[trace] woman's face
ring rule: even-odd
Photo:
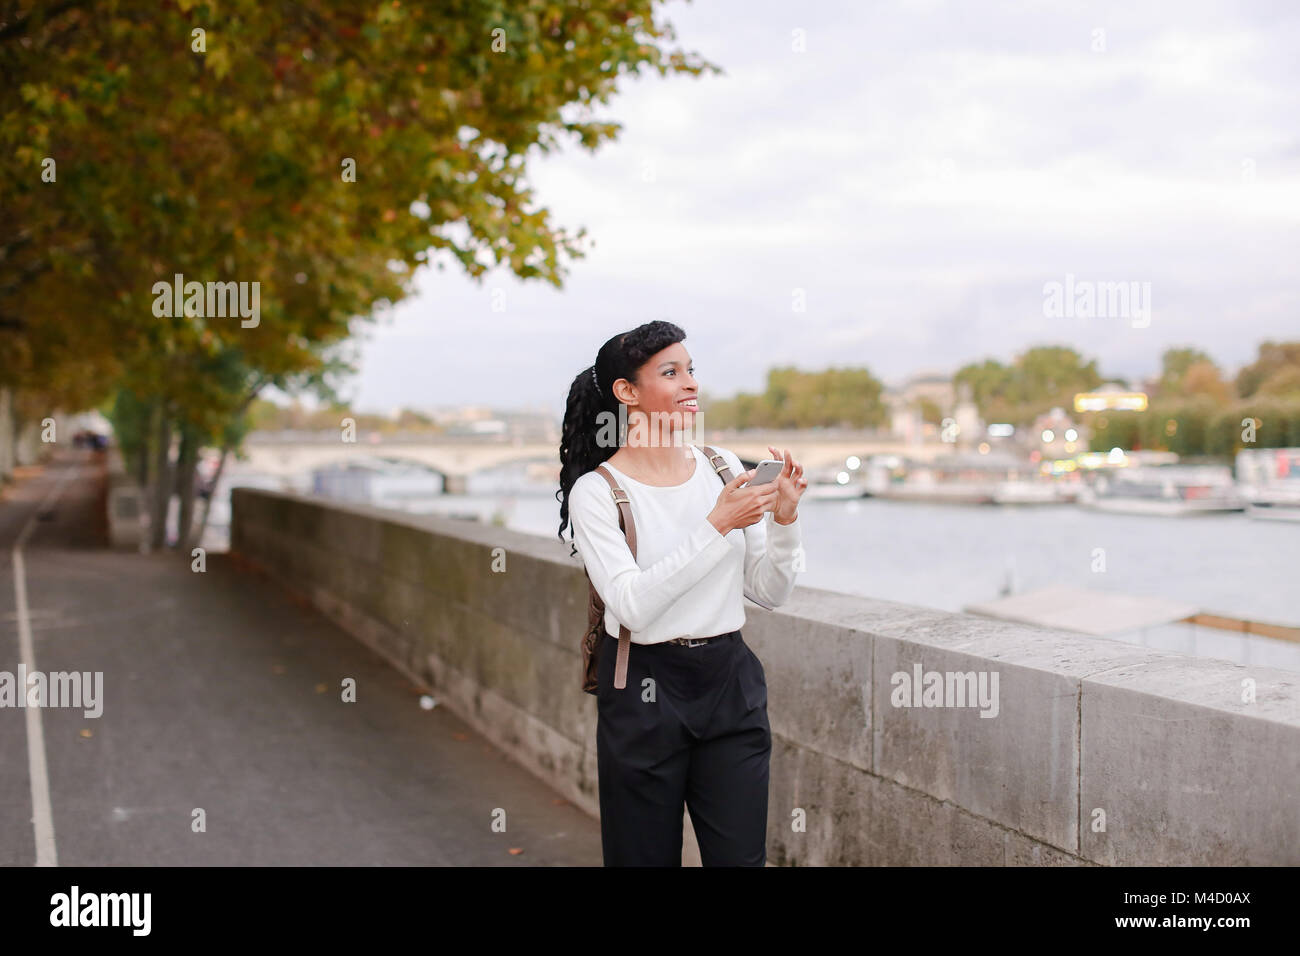
[[[697,399],[698,387],[694,377],[691,357],[683,344],[679,342],[667,347],[654,355],[640,368],[633,395],[629,395],[629,419],[637,412],[643,413],[649,418],[646,427],[654,428],[659,421],[665,433],[692,428],[698,411]]]

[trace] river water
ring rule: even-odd
[[[1254,520],[1240,513],[1179,517],[1116,515],[1065,505],[1007,507],[920,503],[876,499],[824,500],[805,498],[799,508],[806,567],[798,579],[801,585],[956,612],[974,604],[1050,585],[1064,585],[1186,602],[1207,613],[1300,627],[1300,523]],[[560,517],[553,489],[501,473],[470,478],[470,495],[408,498],[399,503],[405,511],[469,514],[553,540],[559,554],[569,554],[568,533],[562,546],[556,536]],[[1300,670],[1300,644],[1182,624],[1151,628],[1116,638],[1207,656]]]
[[[1252,520],[1242,513],[1172,518],[1107,514],[1066,505],[1011,507],[911,503],[870,498],[844,501],[805,499],[799,509],[806,566],[799,584],[952,611],[998,598],[1010,579],[1015,593],[1058,584],[1185,601],[1203,610],[1300,627],[1300,523]],[[554,538],[559,524],[558,503],[543,497],[517,496],[506,526]],[[1104,571],[1094,571],[1094,550],[1104,548]]]

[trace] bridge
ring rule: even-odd
[[[377,457],[416,464],[440,473],[448,493],[464,493],[468,476],[515,463],[534,463],[553,468],[558,477],[559,435],[527,435],[515,437],[405,433],[358,432],[356,441],[346,441],[339,429],[325,432],[287,431],[250,432],[244,443],[247,469],[282,478]],[[735,432],[710,432],[696,444],[717,444],[732,450],[748,465],[769,457],[768,443],[779,449],[788,448],[809,474],[839,471],[851,454],[863,459],[876,454],[900,455],[926,461],[954,453],[955,445],[944,443],[910,444],[896,438],[867,430],[820,429],[816,430],[766,430]]]

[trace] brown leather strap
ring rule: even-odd
[[[610,493],[619,509],[619,527],[623,529],[624,536],[628,538],[628,550],[632,552],[633,559],[637,557],[637,525],[632,519],[632,502],[607,468],[600,464],[596,469],[610,485]],[[614,687],[620,690],[628,686],[628,657],[632,650],[632,634],[623,622],[619,622],[619,652],[614,662]]]
[[[717,452],[710,446],[701,446],[708,457],[716,472],[721,476],[724,483],[728,483],[732,480],[733,476],[725,458]]]

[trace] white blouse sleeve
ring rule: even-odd
[[[644,631],[728,554],[731,546],[723,535],[703,515],[675,549],[647,568],[641,569],[633,557],[619,523],[618,508],[611,495],[608,483],[598,473],[590,472],[578,478],[570,492],[569,508],[575,542],[593,586],[615,618],[632,632]]]
[[[801,532],[798,518],[789,525],[780,525],[773,520],[772,514],[768,511],[761,520],[744,528],[746,546],[744,566],[744,592],[746,597],[769,609],[787,603],[795,586],[795,557],[801,550]],[[744,470],[739,458],[727,449],[717,449],[730,463],[733,477]]]

